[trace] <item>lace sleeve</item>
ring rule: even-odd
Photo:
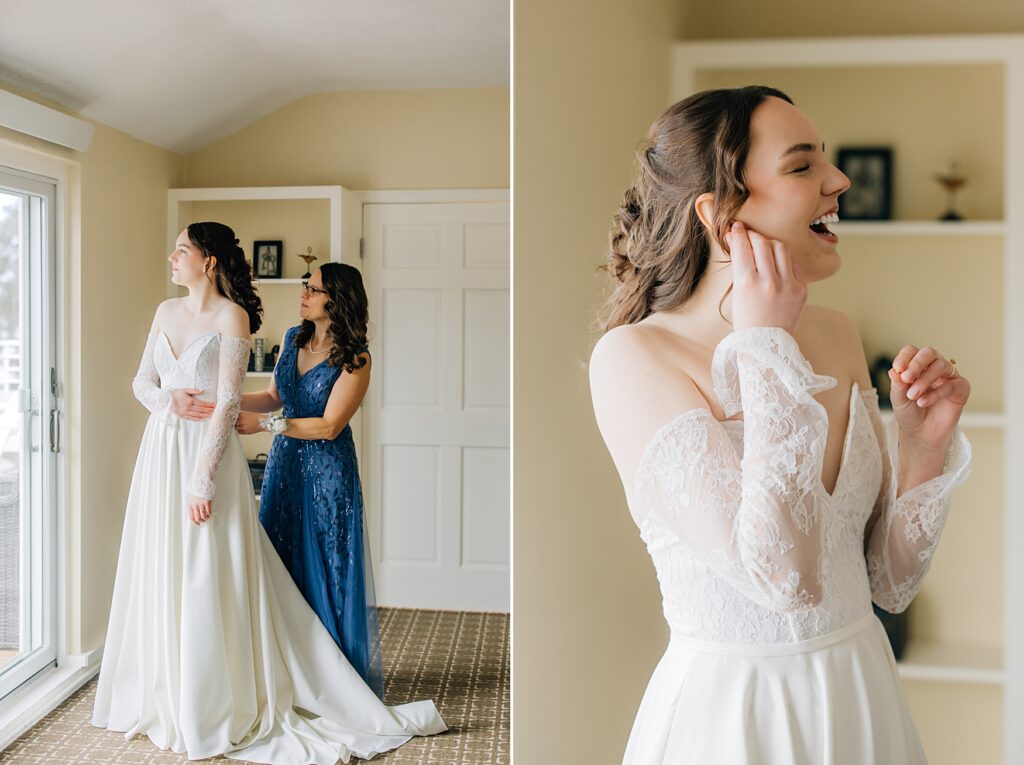
[[[244,381],[251,347],[248,339],[228,336],[220,336],[219,365],[216,405],[205,432],[202,445],[193,476],[190,489],[194,496],[211,500],[215,493],[215,477],[229,438],[235,435],[234,429],[240,408]]]
[[[866,543],[866,558],[872,597],[876,604],[887,611],[897,613],[906,609],[917,593],[928,570],[950,510],[952,490],[969,476],[972,458],[970,444],[960,428],[956,428],[945,460],[943,473],[896,497],[898,481],[894,480],[899,463],[898,444],[898,426],[894,419],[883,425],[878,405],[877,392],[873,390],[863,393],[882,453],[883,477],[880,491],[867,527],[871,530]]]
[[[835,378],[815,375],[793,338],[782,328],[760,327],[736,331],[721,342],[714,354],[712,369],[715,390],[729,415],[743,409],[744,453],[741,461],[724,428],[705,408],[685,412],[656,433],[642,459],[637,482],[639,494],[655,521],[662,523],[703,562],[757,604],[779,611],[799,611],[814,607],[821,599],[819,564],[822,549],[817,497],[828,425],[827,412],[812,394],[835,386]]]
[[[169,424],[173,424],[175,417],[170,408],[172,401],[171,392],[160,387],[160,378],[154,363],[153,356],[158,335],[151,332],[148,337],[139,368],[133,380],[132,386],[135,397],[155,416]]]

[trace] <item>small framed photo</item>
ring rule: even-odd
[[[255,277],[259,279],[265,279],[282,278],[283,241],[279,240],[254,241],[253,252],[253,262]]]
[[[849,147],[838,149],[837,167],[850,179],[851,187],[838,198],[840,220],[890,220],[892,211],[892,149],[887,147]]]

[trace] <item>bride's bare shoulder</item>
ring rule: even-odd
[[[655,324],[638,323],[609,330],[596,344],[591,356],[589,369],[592,400],[599,426],[614,454],[614,443],[630,442],[627,452],[635,451],[663,424],[685,410],[697,408],[709,409],[708,404],[682,363],[679,336]]]
[[[635,324],[618,326],[606,332],[595,345],[591,354],[589,368],[591,384],[599,384],[606,378],[618,383],[626,382],[632,377],[644,377],[669,371],[673,365],[670,347],[679,341],[666,330],[654,324],[640,322]]]
[[[658,430],[684,412],[693,409],[709,410],[709,406],[692,379],[685,370],[681,357],[686,351],[679,345],[684,339],[653,323],[640,323],[616,328],[606,333],[595,346],[590,361],[591,396],[597,425],[622,481],[627,497],[631,496],[635,474],[643,454]]]
[[[227,299],[215,316],[216,329],[223,335],[246,338],[250,337],[249,326],[249,314],[241,305]]]

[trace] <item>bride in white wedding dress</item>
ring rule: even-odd
[[[825,279],[839,271],[838,238],[830,229],[849,181],[828,159],[816,129],[779,90],[753,87],[699,93],[669,108],[652,126],[649,143],[638,154],[639,171],[612,229],[609,269],[615,284],[604,334],[591,355],[590,378],[596,418],[624,485],[629,508],[656,568],[671,638],[640,705],[624,755],[624,765],[724,764],[733,765],[922,765],[926,758],[908,709],[891,648],[871,601],[891,612],[904,611],[922,584],[949,512],[951,491],[970,473],[971,447],[957,425],[971,388],[952,363],[932,348],[905,345],[889,370],[893,418],[884,425],[856,325],[840,312],[806,304],[808,283]]]
[[[259,522],[251,480],[235,427],[250,350],[249,335],[259,327],[262,308],[252,287],[251,272],[231,229],[218,223],[196,223],[182,232],[170,257],[173,281],[190,289],[188,297],[168,300],[158,307],[133,388],[136,396],[151,412],[140,447],[128,499],[109,623],[93,713],[93,724],[132,736],[145,733],[156,746],[199,759],[218,755],[276,765],[331,765],[397,748],[413,736],[439,733],[447,729],[431,700],[386,707],[351,666],[293,582]]]

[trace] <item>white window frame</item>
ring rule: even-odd
[[[58,407],[61,448],[56,457],[51,486],[56,504],[52,529],[55,554],[49,565],[56,595],[53,619],[56,660],[0,701],[0,751],[97,674],[102,646],[84,653],[81,649],[81,523],[81,468],[74,456],[80,454],[80,437],[73,418],[66,415],[81,408],[81,368],[79,306],[81,249],[80,244],[80,168],[69,153],[54,147],[52,153],[0,139],[0,166],[54,180],[53,223],[54,258],[52,271],[55,307],[53,355],[58,373]]]

